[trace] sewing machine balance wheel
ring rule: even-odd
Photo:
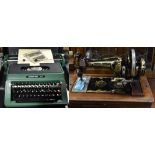
[[[131,67],[131,76],[134,77],[136,76],[136,54],[134,49],[131,49],[129,57],[129,63]]]

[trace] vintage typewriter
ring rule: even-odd
[[[73,92],[82,93],[80,92],[86,93],[90,93],[88,92],[95,93],[102,93],[121,94],[125,94],[135,96],[143,96],[143,93],[139,79],[141,75],[144,75],[146,67],[145,59],[141,57],[137,57],[136,55],[135,48],[131,49],[126,57],[113,56],[109,57],[103,57],[102,55],[98,55],[94,52],[91,51],[93,50],[89,50],[84,54],[86,55],[81,55],[78,51],[75,55],[75,65],[77,76],[77,77],[76,81],[75,81],[71,91]],[[100,76],[88,76],[84,74],[83,74],[86,69],[86,68],[103,69],[108,69],[112,71],[112,75],[104,76],[98,75]]]
[[[3,79],[5,96],[4,94],[4,103],[5,107],[63,107],[68,104],[67,93],[67,87],[66,80],[64,74],[65,61],[65,56],[63,52],[59,52],[60,48],[50,48],[44,49],[38,48],[40,49],[33,48],[29,49],[25,48],[9,48],[6,53],[4,52],[1,70],[3,71],[4,78]],[[27,50],[24,56],[26,56],[19,62],[19,50]],[[53,57],[53,63],[45,54],[46,50],[51,52],[51,54]],[[31,63],[27,63],[27,59],[29,59]],[[41,52],[45,49],[44,53]],[[34,63],[36,65],[31,65]],[[47,58],[47,61],[44,60]]]

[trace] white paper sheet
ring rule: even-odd
[[[30,66],[40,66],[40,63],[54,63],[53,55],[51,49],[19,49],[18,54],[18,64],[30,64]]]

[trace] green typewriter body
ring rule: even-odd
[[[64,72],[60,63],[41,64],[40,66],[32,66],[25,64],[26,65],[21,64],[13,63],[8,66],[8,68],[6,74],[5,90],[5,94],[4,103],[5,107],[42,107],[46,106],[50,107],[59,106],[64,106],[69,103],[68,102],[67,95],[66,84],[64,76]]]

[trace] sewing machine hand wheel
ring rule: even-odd
[[[140,75],[144,75],[146,66],[145,64],[145,60],[143,58],[137,59],[136,56],[135,49],[131,49],[131,50],[128,57],[128,66],[130,70],[129,73],[131,77],[136,77]]]

